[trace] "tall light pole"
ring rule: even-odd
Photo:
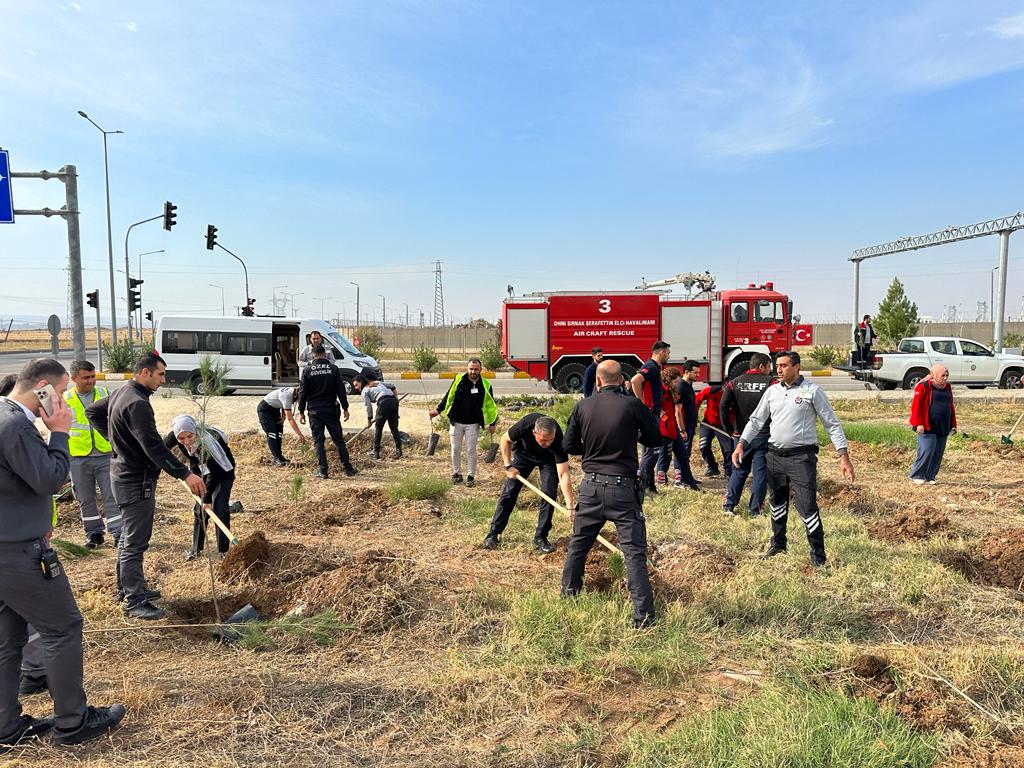
[[[159,250],[151,251],[138,254],[138,260],[139,264],[138,269],[138,278],[142,281],[142,256],[165,253],[164,248]],[[138,310],[137,327],[139,330],[141,339],[141,331],[143,316],[141,304]]]
[[[404,303],[405,311],[405,325],[409,327],[409,305],[406,303]]]
[[[211,287],[214,287],[220,289],[222,296],[222,317],[225,316],[225,297],[224,290],[223,286],[218,285],[214,284],[207,284]]]
[[[382,299],[382,326],[386,328],[386,299],[384,295],[379,294],[378,296]]]
[[[331,299],[331,297],[313,297],[313,301],[321,301],[321,319],[326,320],[324,312],[324,302]]]
[[[358,283],[350,281],[350,283],[356,287],[356,310],[355,327],[358,328],[360,320],[360,287]]]
[[[999,269],[998,265],[990,270],[990,301],[989,305],[990,311],[990,322],[995,323],[995,304],[994,275]]]
[[[280,285],[272,287],[272,301],[275,314],[278,312],[278,307],[276,297],[276,290],[279,288],[287,288],[287,285]],[[286,304],[285,307],[286,310]]]
[[[290,298],[292,306],[292,317],[296,317],[296,313],[294,301],[294,296],[299,295],[304,295],[304,292],[283,292],[283,294],[286,298],[286,303]]]
[[[112,236],[109,179],[107,135],[122,134],[124,131],[105,131],[83,111],[79,110],[78,114],[88,121],[102,133],[103,137],[106,204],[108,246],[109,284],[111,307],[112,344],[117,342],[116,303],[116,297],[114,283],[114,270],[112,250]]]

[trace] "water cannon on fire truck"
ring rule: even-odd
[[[727,290],[717,290],[715,277],[706,270],[643,283],[634,290],[536,292],[504,299],[502,353],[509,365],[537,379],[549,381],[561,392],[579,391],[593,347],[601,347],[605,358],[619,361],[628,380],[649,356],[653,343],[660,339],[671,344],[670,365],[693,359],[701,363],[701,380],[718,383],[748,370],[750,358],[755,352],[778,353],[798,344],[812,344],[809,327],[795,325],[799,320],[788,296],[775,290],[773,282]],[[680,284],[688,293],[683,297],[663,288]]]

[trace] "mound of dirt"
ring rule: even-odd
[[[992,533],[982,541],[978,552],[977,573],[977,580],[981,583],[992,586],[998,586],[1017,590],[1021,589],[1024,578],[1024,529],[1008,529]]]
[[[229,580],[242,575],[255,576],[267,565],[270,553],[270,545],[263,532],[258,530],[241,540],[237,545],[230,549],[221,562],[219,568],[221,580]]]
[[[383,515],[390,509],[390,503],[380,489],[363,487],[353,489],[340,498],[320,499],[286,503],[270,511],[268,516],[280,530],[308,533],[319,533],[325,526],[340,527],[352,522]]]
[[[887,674],[890,666],[888,658],[884,656],[869,654],[860,654],[851,661],[850,668],[853,674],[860,678],[867,679],[877,679]]]
[[[712,583],[728,578],[735,571],[735,562],[720,546],[706,541],[685,541],[680,540],[661,543],[652,548],[651,560],[654,567],[651,574],[652,587],[657,595],[667,601],[689,602],[695,593]]]
[[[897,692],[891,701],[894,711],[902,718],[919,730],[932,731],[941,729],[965,731],[969,730],[969,725],[958,703],[950,700],[943,701],[937,693],[930,689],[919,687],[914,687]]]
[[[880,518],[867,523],[868,530],[873,538],[886,541],[922,540],[939,534],[951,536],[951,523],[946,513],[931,506],[917,506],[892,514],[885,514]]]
[[[401,624],[408,624],[429,599],[428,587],[411,562],[385,550],[371,550],[359,554],[352,563],[335,568],[311,579],[295,592],[296,611],[308,614],[328,610],[335,612],[341,620],[350,622],[364,630],[383,630]]]
[[[589,590],[607,593],[621,589],[624,584],[624,578],[619,576],[612,568],[612,553],[596,541],[587,557],[584,574],[584,587]],[[554,552],[541,556],[543,561],[557,563],[564,563],[569,537],[563,536],[552,542],[555,548]],[[617,533],[613,530],[602,532],[602,536],[613,545],[617,545]]]
[[[818,494],[822,506],[833,508],[858,516],[867,516],[882,513],[889,508],[890,504],[882,500],[872,493],[868,491],[847,483],[841,483],[830,478],[821,478],[818,484]]]

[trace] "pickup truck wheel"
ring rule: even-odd
[[[928,375],[928,371],[925,369],[918,368],[920,369],[912,369],[905,374],[902,384],[902,388],[905,390],[913,389],[924,377]]]
[[[1007,369],[1002,375],[1000,379],[999,387],[1005,389],[1020,389],[1024,388],[1024,383],[1022,383],[1022,373],[1021,369]]]
[[[882,381],[878,381],[877,383],[879,390],[894,390],[898,387],[896,382]]]

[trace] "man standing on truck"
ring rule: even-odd
[[[781,381],[768,387],[760,402],[750,417],[732,456],[734,466],[742,463],[745,452],[770,419],[767,467],[772,523],[771,545],[762,557],[769,558],[785,552],[787,548],[786,533],[791,486],[795,497],[796,508],[805,525],[813,566],[820,567],[826,563],[823,527],[816,498],[817,486],[816,469],[818,449],[816,423],[820,420],[838,453],[842,476],[854,481],[854,469],[848,454],[848,443],[840,423],[825,393],[814,383],[800,375],[800,357],[796,352],[786,351],[777,355],[776,366]]]
[[[630,385],[634,394],[650,411],[656,422],[659,420],[661,407],[663,399],[662,368],[667,362],[670,356],[670,346],[667,342],[660,340],[653,344],[651,357],[630,380]],[[660,441],[654,446],[645,446],[640,463],[641,477],[650,493],[657,494],[655,479],[655,467],[661,451]]]
[[[738,439],[768,387],[774,382],[771,372],[771,358],[762,352],[751,355],[750,369],[726,383],[724,388],[720,408],[722,421],[728,431]],[[761,514],[767,490],[767,476],[766,457],[768,448],[769,430],[767,424],[753,439],[744,454],[744,458],[739,466],[733,466],[723,507],[725,514],[734,515],[747,477],[751,474],[751,489],[748,509],[751,518]]]
[[[349,418],[348,402],[341,373],[327,358],[326,350],[320,345],[313,349],[313,361],[304,369],[300,377],[299,413],[301,423],[306,424],[305,410],[309,404],[310,424],[319,467],[314,477],[328,480],[329,470],[325,446],[325,430],[330,434],[346,476],[351,477],[359,473],[352,464],[343,434],[340,418],[343,412],[345,421]]]
[[[860,358],[859,363],[860,367],[869,367],[871,360],[871,348],[876,337],[871,320],[871,315],[865,314],[855,333],[855,344],[858,349]]]
[[[482,377],[482,366],[479,358],[473,358],[468,361],[466,373],[458,376],[436,408],[429,413],[431,419],[443,413],[448,417],[450,425],[452,476],[453,483],[460,483],[464,479],[461,473],[462,448],[465,441],[467,457],[467,475],[465,479],[467,486],[473,486],[477,459],[477,445],[480,428],[486,426],[493,437],[498,414],[490,383]]]

